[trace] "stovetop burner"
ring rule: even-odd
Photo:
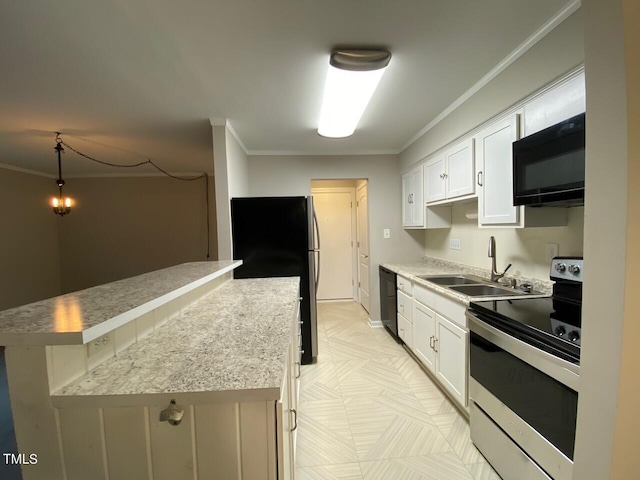
[[[529,343],[536,344],[552,353],[578,363],[580,358],[582,281],[583,259],[579,257],[557,257],[552,260],[550,278],[555,281],[552,298],[501,300],[472,302],[468,308],[484,321]]]

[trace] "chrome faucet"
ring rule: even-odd
[[[506,273],[512,265],[510,263],[502,273],[498,273],[496,269],[496,251],[495,238],[491,235],[489,242],[488,253],[488,257],[492,259],[491,274],[491,281],[496,283],[499,279],[503,278]]]

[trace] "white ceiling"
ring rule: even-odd
[[[284,152],[318,154],[396,152],[566,4],[568,0],[205,0],[121,0],[47,1],[23,0],[2,3],[0,17],[0,163],[52,174],[56,171],[54,131],[62,131],[68,144],[102,160],[131,164],[147,155],[172,172],[194,172],[212,169],[211,119],[228,119],[250,153]],[[354,135],[346,139],[326,139],[315,134],[329,52],[337,45],[387,47],[394,57]],[[68,151],[63,159],[65,174],[113,173],[113,169],[99,166]]]

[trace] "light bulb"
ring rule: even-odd
[[[53,197],[55,198],[52,199],[52,206],[55,208],[57,208],[59,204],[58,198]]]
[[[71,207],[71,199],[68,197],[66,197],[65,200],[65,206],[67,207]]]

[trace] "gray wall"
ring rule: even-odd
[[[401,153],[401,170],[406,171],[413,164],[473,129],[568,71],[584,61],[582,14],[579,9],[557,27],[505,70],[447,117]]]
[[[120,279],[185,262],[206,260],[206,212],[204,179],[186,182],[163,177],[123,177],[117,178],[67,178],[67,191],[77,201],[71,214],[61,219],[59,225],[62,290],[68,292]],[[211,233],[210,243],[211,259],[216,259],[217,245],[213,179],[209,178],[210,225]]]
[[[371,310],[370,315],[372,320],[380,320],[378,267],[380,263],[392,262],[415,261],[421,258],[423,253],[423,231],[404,231],[401,226],[401,181],[397,155],[364,155],[357,156],[249,156],[249,189],[251,196],[268,196],[309,195],[311,191],[311,181],[317,179],[368,179],[369,213]],[[391,239],[383,239],[383,231],[386,227],[391,230]]]
[[[5,309],[58,295],[61,287],[58,242],[58,223],[64,220],[54,215],[49,204],[50,199],[58,192],[54,179],[0,168],[0,203],[3,207],[0,231],[0,311]]]

